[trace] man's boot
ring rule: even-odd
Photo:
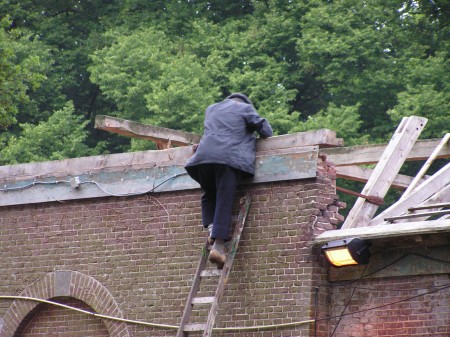
[[[223,239],[216,239],[212,248],[209,255],[209,261],[216,264],[218,269],[222,269],[225,263],[226,259],[225,244]]]
[[[207,239],[209,245],[212,246],[214,243],[215,239],[212,238],[212,232],[213,224],[210,224],[207,229],[208,229],[208,235],[209,235]]]

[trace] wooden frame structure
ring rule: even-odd
[[[426,119],[419,117],[404,117],[389,143],[383,149],[377,146],[370,146],[368,151],[364,151],[362,147],[357,147],[352,151],[348,149],[327,149],[321,150],[328,155],[329,160],[337,162],[337,176],[342,178],[367,182],[361,193],[383,198],[391,187],[400,188],[405,190],[400,199],[378,215],[374,216],[379,206],[371,203],[367,199],[360,197],[356,201],[340,230],[328,231],[323,233],[316,237],[315,244],[319,245],[326,242],[351,237],[357,237],[373,241],[409,237],[413,242],[420,244],[427,237],[434,236],[436,244],[450,244],[450,162],[446,164],[437,172],[431,176],[425,175],[435,159],[450,158],[450,134],[446,134],[441,140],[416,141],[426,123]],[[426,160],[422,168],[414,178],[398,174],[402,164],[408,160]],[[357,167],[363,164],[376,164],[375,168],[369,169]],[[379,160],[374,162],[374,159],[378,150]]]

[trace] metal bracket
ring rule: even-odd
[[[336,185],[336,190],[338,190],[345,193],[363,198],[367,200],[367,201],[371,203],[379,206],[384,204],[384,199],[380,197],[374,196],[369,196],[350,190],[337,186]]]

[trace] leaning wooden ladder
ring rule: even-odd
[[[202,256],[199,262],[192,286],[189,294],[187,300],[176,337],[187,337],[189,332],[198,332],[203,331],[203,337],[211,336],[219,306],[232,266],[241,235],[250,206],[251,199],[248,194],[240,200],[240,212],[238,218],[229,247],[228,251],[227,259],[224,265],[223,269],[206,270],[206,266],[208,258],[208,242],[206,241],[202,252]],[[220,276],[214,296],[204,297],[196,297],[200,288],[201,278]],[[189,323],[194,304],[211,304],[208,315],[207,320],[205,324],[189,324]]]

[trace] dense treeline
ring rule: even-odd
[[[324,128],[333,129],[349,145],[388,141],[402,116],[425,116],[429,121],[422,137],[440,137],[450,130],[450,6],[447,0],[386,1],[266,0],[152,0],[41,0],[0,0],[0,165],[152,148],[150,142],[129,139],[93,129],[95,115],[105,114],[165,127],[201,133],[204,107],[232,92],[243,92],[250,96],[259,112],[270,120],[277,134]]]

